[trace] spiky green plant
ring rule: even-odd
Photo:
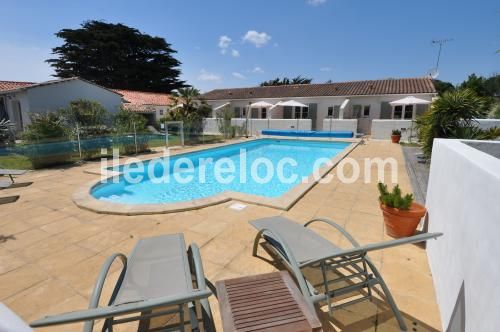
[[[389,192],[386,184],[379,182],[378,185],[378,189],[380,194],[379,199],[381,203],[389,207],[396,208],[403,210],[409,210],[414,200],[413,194],[407,194],[403,196],[399,185],[396,185],[392,190],[392,192]]]
[[[420,142],[422,143],[423,152],[426,157],[430,158],[432,152],[433,140],[436,138],[461,138],[454,135],[463,128],[478,127],[474,119],[486,116],[487,110],[491,99],[478,96],[473,90],[467,89],[460,90],[446,92],[440,97],[433,101],[429,110],[417,119],[417,128]]]

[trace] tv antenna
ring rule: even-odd
[[[454,39],[447,38],[449,39],[445,39],[433,40],[430,42],[434,45],[439,45],[438,55],[436,64],[435,68],[431,69],[431,70],[429,74],[434,80],[439,74],[439,65],[442,48],[444,44],[453,40]]]

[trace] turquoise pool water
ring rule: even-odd
[[[148,161],[144,163],[144,169],[130,167],[128,170],[122,166],[118,169],[123,173],[116,183],[102,183],[94,187],[91,192],[92,196],[98,199],[117,203],[132,204],[156,204],[188,201],[211,196],[227,191],[232,191],[272,198],[279,197],[307,178],[316,169],[345,149],[351,143],[292,140],[263,139],[237,144]],[[224,171],[220,172],[218,178],[215,169],[223,162]],[[192,177],[192,181],[186,181],[187,177]],[[231,162],[234,168],[227,168]]]

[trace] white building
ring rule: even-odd
[[[213,90],[202,95],[209,105],[216,109],[223,105],[228,105],[233,110],[235,118],[270,119],[311,119],[311,130],[328,130],[327,126],[332,118],[336,123],[335,129],[352,129],[342,127],[342,120],[353,119],[353,121],[347,121],[351,127],[353,122],[357,132],[370,134],[373,119],[387,119],[410,120],[423,113],[429,105],[421,105],[391,106],[389,102],[410,96],[429,101],[437,94],[431,78],[405,78],[403,79],[390,79],[317,84],[292,85],[278,86],[219,89]],[[246,114],[250,104],[260,101],[264,101],[273,104],[293,100],[309,106],[307,107],[276,107],[271,110],[267,108],[253,108]],[[212,117],[216,117],[215,110]]]
[[[49,111],[55,111],[68,106],[70,102],[79,99],[85,99],[98,102],[110,112],[116,112],[122,104],[122,95],[114,91],[77,77],[49,81],[40,83],[22,82],[0,81],[0,118],[7,118],[13,123],[17,131],[22,131],[30,122],[30,113],[39,113]]]

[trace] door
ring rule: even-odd
[[[22,131],[23,129],[23,123],[21,106],[19,101],[15,100],[14,99],[11,103],[12,107],[12,113],[13,117],[12,122],[14,122],[15,127],[16,131]]]
[[[357,132],[360,133],[366,134],[370,134],[371,130],[371,119],[370,115],[371,109],[370,105],[353,105],[353,118],[357,119]]]
[[[292,116],[292,107],[290,106],[285,106],[283,109],[283,119],[290,119],[294,118]]]

